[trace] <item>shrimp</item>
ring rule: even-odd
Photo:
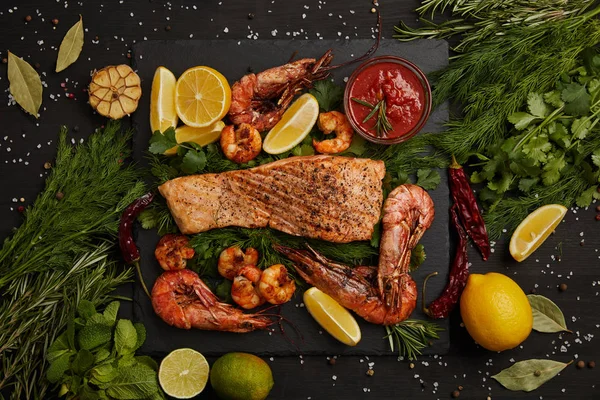
[[[326,78],[329,74],[322,69],[329,65],[333,57],[330,49],[320,59],[308,58],[302,59],[265,70],[256,74],[249,74],[244,76],[232,85],[232,100],[228,115],[232,123],[236,125],[244,123],[250,124],[260,132],[271,129],[279,120],[292,101],[296,93],[311,86],[312,82]]]
[[[194,257],[195,253],[194,249],[188,246],[189,240],[186,236],[175,234],[165,234],[159,241],[155,249],[155,256],[163,270],[174,270],[186,268],[187,262],[190,259]]]
[[[296,288],[295,283],[288,275],[286,267],[280,263],[275,265],[271,266],[263,271],[258,286],[260,293],[269,303],[277,305],[288,302],[294,294]]]
[[[317,152],[325,154],[333,154],[342,152],[346,150],[350,147],[354,133],[354,131],[347,118],[342,112],[334,111],[324,113],[320,113],[318,120],[318,128],[325,134],[335,133],[337,138],[320,141],[313,139],[313,146]]]
[[[409,274],[410,254],[426,230],[430,227],[434,217],[434,204],[426,191],[415,185],[406,184],[398,187],[392,191],[386,200],[383,211],[383,232],[380,243],[380,257],[378,267],[362,266],[354,268],[334,262],[324,257],[309,247],[310,251],[293,249],[278,245],[273,247],[295,263],[296,270],[303,279],[331,296],[343,306],[352,310],[370,323],[389,325],[396,324],[408,318],[416,306],[417,292],[416,284]]]
[[[230,305],[219,301],[197,274],[187,269],[182,270],[166,271],[157,279],[152,290],[152,303],[155,313],[168,324],[181,329],[194,329],[224,331],[242,333],[253,331],[259,329],[266,329],[275,322],[272,316],[257,314],[246,314]]]
[[[245,252],[237,246],[231,246],[221,252],[218,261],[218,271],[220,275],[227,279],[232,280],[237,276],[239,272],[244,266],[249,265],[257,266],[258,262],[259,254],[257,250],[253,248],[247,248]]]
[[[234,302],[244,309],[251,309],[259,306],[265,303],[266,299],[261,294],[256,286],[259,282],[262,272],[259,268],[253,265],[247,265],[242,268],[234,279],[231,290],[231,295]]]
[[[262,139],[259,131],[249,124],[243,123],[236,128],[232,125],[226,126],[221,133],[220,141],[220,145],[225,156],[232,161],[240,164],[248,162],[258,156],[262,148]]]

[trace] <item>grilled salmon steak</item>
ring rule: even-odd
[[[229,226],[255,228],[268,226],[292,235],[313,238],[340,243],[371,239],[375,225],[379,220],[383,198],[382,181],[385,174],[385,167],[382,161],[334,156],[318,155],[302,157],[291,157],[250,169],[213,174],[195,175],[177,178],[164,183],[159,188],[182,234],[191,234]]]

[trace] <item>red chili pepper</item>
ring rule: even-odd
[[[133,238],[133,224],[140,213],[153,201],[154,193],[149,192],[132,202],[124,211],[121,217],[118,233],[119,233],[119,243],[124,260],[129,264],[133,264],[136,268],[141,284],[146,294],[150,297],[150,293],[146,286],[142,276],[140,265],[140,252]]]
[[[474,194],[469,183],[469,180],[462,167],[457,163],[455,158],[452,156],[452,162],[449,168],[450,184],[450,189],[454,202],[458,207],[458,214],[468,235],[473,241],[478,248],[482,255],[483,260],[487,260],[490,254],[490,245],[487,231]]]
[[[451,209],[452,222],[458,234],[459,239],[453,264],[450,272],[449,281],[441,295],[427,307],[425,305],[425,295],[426,283],[431,276],[437,275],[437,271],[428,275],[425,279],[423,285],[423,295],[422,299],[424,313],[433,318],[447,318],[459,299],[461,293],[466,285],[469,273],[468,267],[467,250],[467,236],[461,225],[456,211],[457,207],[455,203]]]

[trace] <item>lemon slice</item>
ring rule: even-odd
[[[205,146],[218,140],[226,124],[222,121],[218,121],[208,127],[198,128],[190,127],[185,125],[181,126],[176,129],[176,139],[178,143],[191,142],[195,143],[201,146]],[[177,151],[177,145],[164,152],[165,155],[175,155]]]
[[[304,293],[303,299],[306,307],[309,312],[313,317],[328,333],[341,342],[349,346],[356,346],[361,339],[361,333],[359,325],[349,311],[336,302],[333,298],[321,291],[316,287],[312,287]]]
[[[319,107],[318,102],[313,95],[306,93],[298,98],[285,112],[280,120],[268,133],[263,142],[263,150],[270,154],[280,154],[291,149],[300,143],[309,134],[315,123],[319,114]]]
[[[193,127],[206,127],[223,118],[228,112],[231,102],[231,89],[225,77],[219,72],[212,68],[204,66],[199,66],[188,69],[181,75],[177,81],[175,91],[175,96],[176,110],[179,117],[184,124]]]
[[[176,127],[178,120],[175,104],[175,93],[176,79],[173,73],[165,67],[160,66],[156,69],[152,83],[150,110],[150,125],[152,133],[158,131],[163,132],[170,127]]]
[[[567,211],[567,208],[558,204],[550,204],[537,209],[527,216],[519,225],[516,229],[511,238],[509,248],[510,253],[516,261],[521,262],[531,255],[548,237],[560,223]]]
[[[208,380],[209,374],[209,365],[205,358],[201,353],[189,348],[181,348],[173,351],[162,360],[158,373],[159,382],[165,393],[172,397],[180,399],[185,399],[194,397],[201,393],[204,389]]]

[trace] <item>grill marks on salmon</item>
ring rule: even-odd
[[[379,220],[383,198],[382,185],[385,169],[383,162],[365,159],[320,155],[304,157],[292,157],[250,169],[213,174],[196,175],[177,178],[163,184],[159,188],[181,232],[186,235],[229,226],[255,228],[268,226],[292,235],[314,238],[339,243],[370,239],[375,225]]]

